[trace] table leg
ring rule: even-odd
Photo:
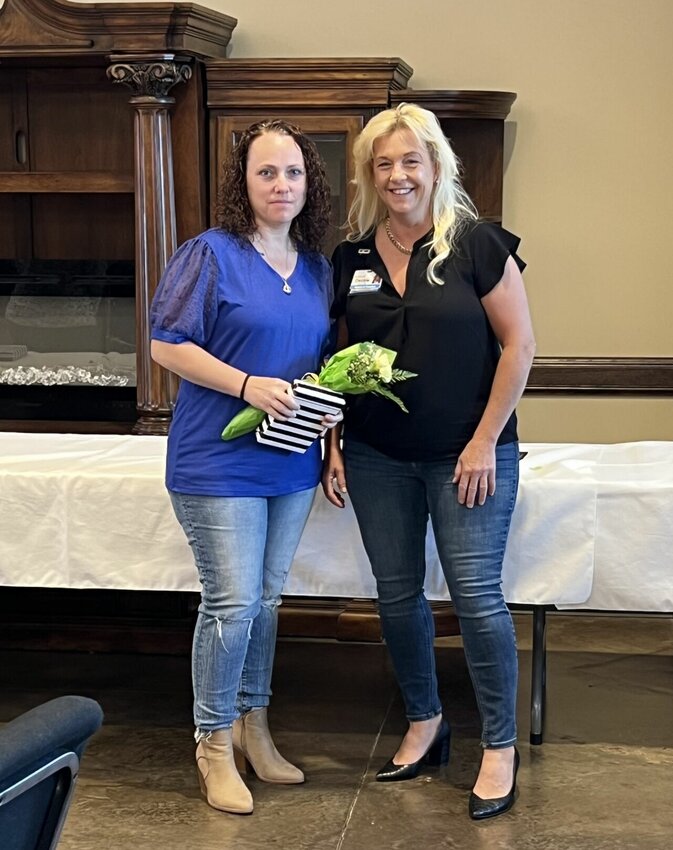
[[[532,661],[531,706],[530,743],[534,745],[540,745],[543,741],[543,732],[546,694],[546,609],[542,606],[533,606],[533,638]]]

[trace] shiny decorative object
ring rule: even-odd
[[[101,367],[94,371],[80,367],[69,366],[53,369],[45,366],[41,367],[26,367],[20,366],[0,372],[0,384],[15,385],[38,385],[43,386],[66,385],[123,386],[127,386],[129,382],[128,376],[105,372]]]
[[[385,231],[389,239],[396,249],[402,253],[406,255],[411,255],[413,249],[405,246],[396,238],[392,232],[389,217],[385,219],[384,225]]]

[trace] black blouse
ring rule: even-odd
[[[346,316],[349,344],[370,340],[398,352],[394,367],[416,372],[419,376],[391,386],[393,391],[404,400],[408,414],[388,399],[370,394],[351,396],[345,421],[345,433],[392,457],[403,460],[436,460],[458,456],[472,437],[486,407],[501,350],[480,301],[501,280],[507,258],[512,255],[522,271],[525,265],[516,255],[520,239],[497,225],[478,221],[460,236],[455,250],[439,269],[444,285],[429,284],[426,275],[429,259],[427,244],[430,234],[415,243],[409,262],[405,295],[399,296],[375,247],[374,235],[356,243],[342,242],[332,256],[335,286],[334,317]],[[350,286],[359,269],[375,273],[382,280],[378,290]],[[516,416],[512,413],[497,442],[503,444],[517,440]]]

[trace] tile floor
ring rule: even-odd
[[[208,808],[199,795],[192,755],[189,660],[182,657],[0,651],[0,723],[47,699],[63,693],[80,693],[100,700],[106,720],[85,754],[76,795],[58,850],[259,850],[276,847],[285,850],[433,850],[443,848],[474,850],[669,850],[673,845],[673,618],[570,615],[556,613],[549,615],[546,743],[538,747],[529,746],[530,615],[516,614],[521,664],[519,711],[521,763],[518,801],[510,814],[475,824],[466,815],[467,797],[478,766],[478,717],[458,637],[439,640],[437,650],[445,712],[453,727],[452,755],[447,768],[429,770],[411,782],[384,785],[373,781],[374,773],[392,753],[406,725],[383,645],[282,641],[278,648],[271,722],[279,748],[305,770],[308,780],[304,786],[278,787],[250,779],[256,811],[249,817],[227,815]]]

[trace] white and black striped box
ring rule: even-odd
[[[294,397],[301,405],[294,418],[286,421],[277,421],[267,414],[256,430],[256,438],[259,443],[303,454],[322,432],[321,422],[325,414],[337,414],[345,404],[345,397],[339,393],[297,378],[292,385]]]

